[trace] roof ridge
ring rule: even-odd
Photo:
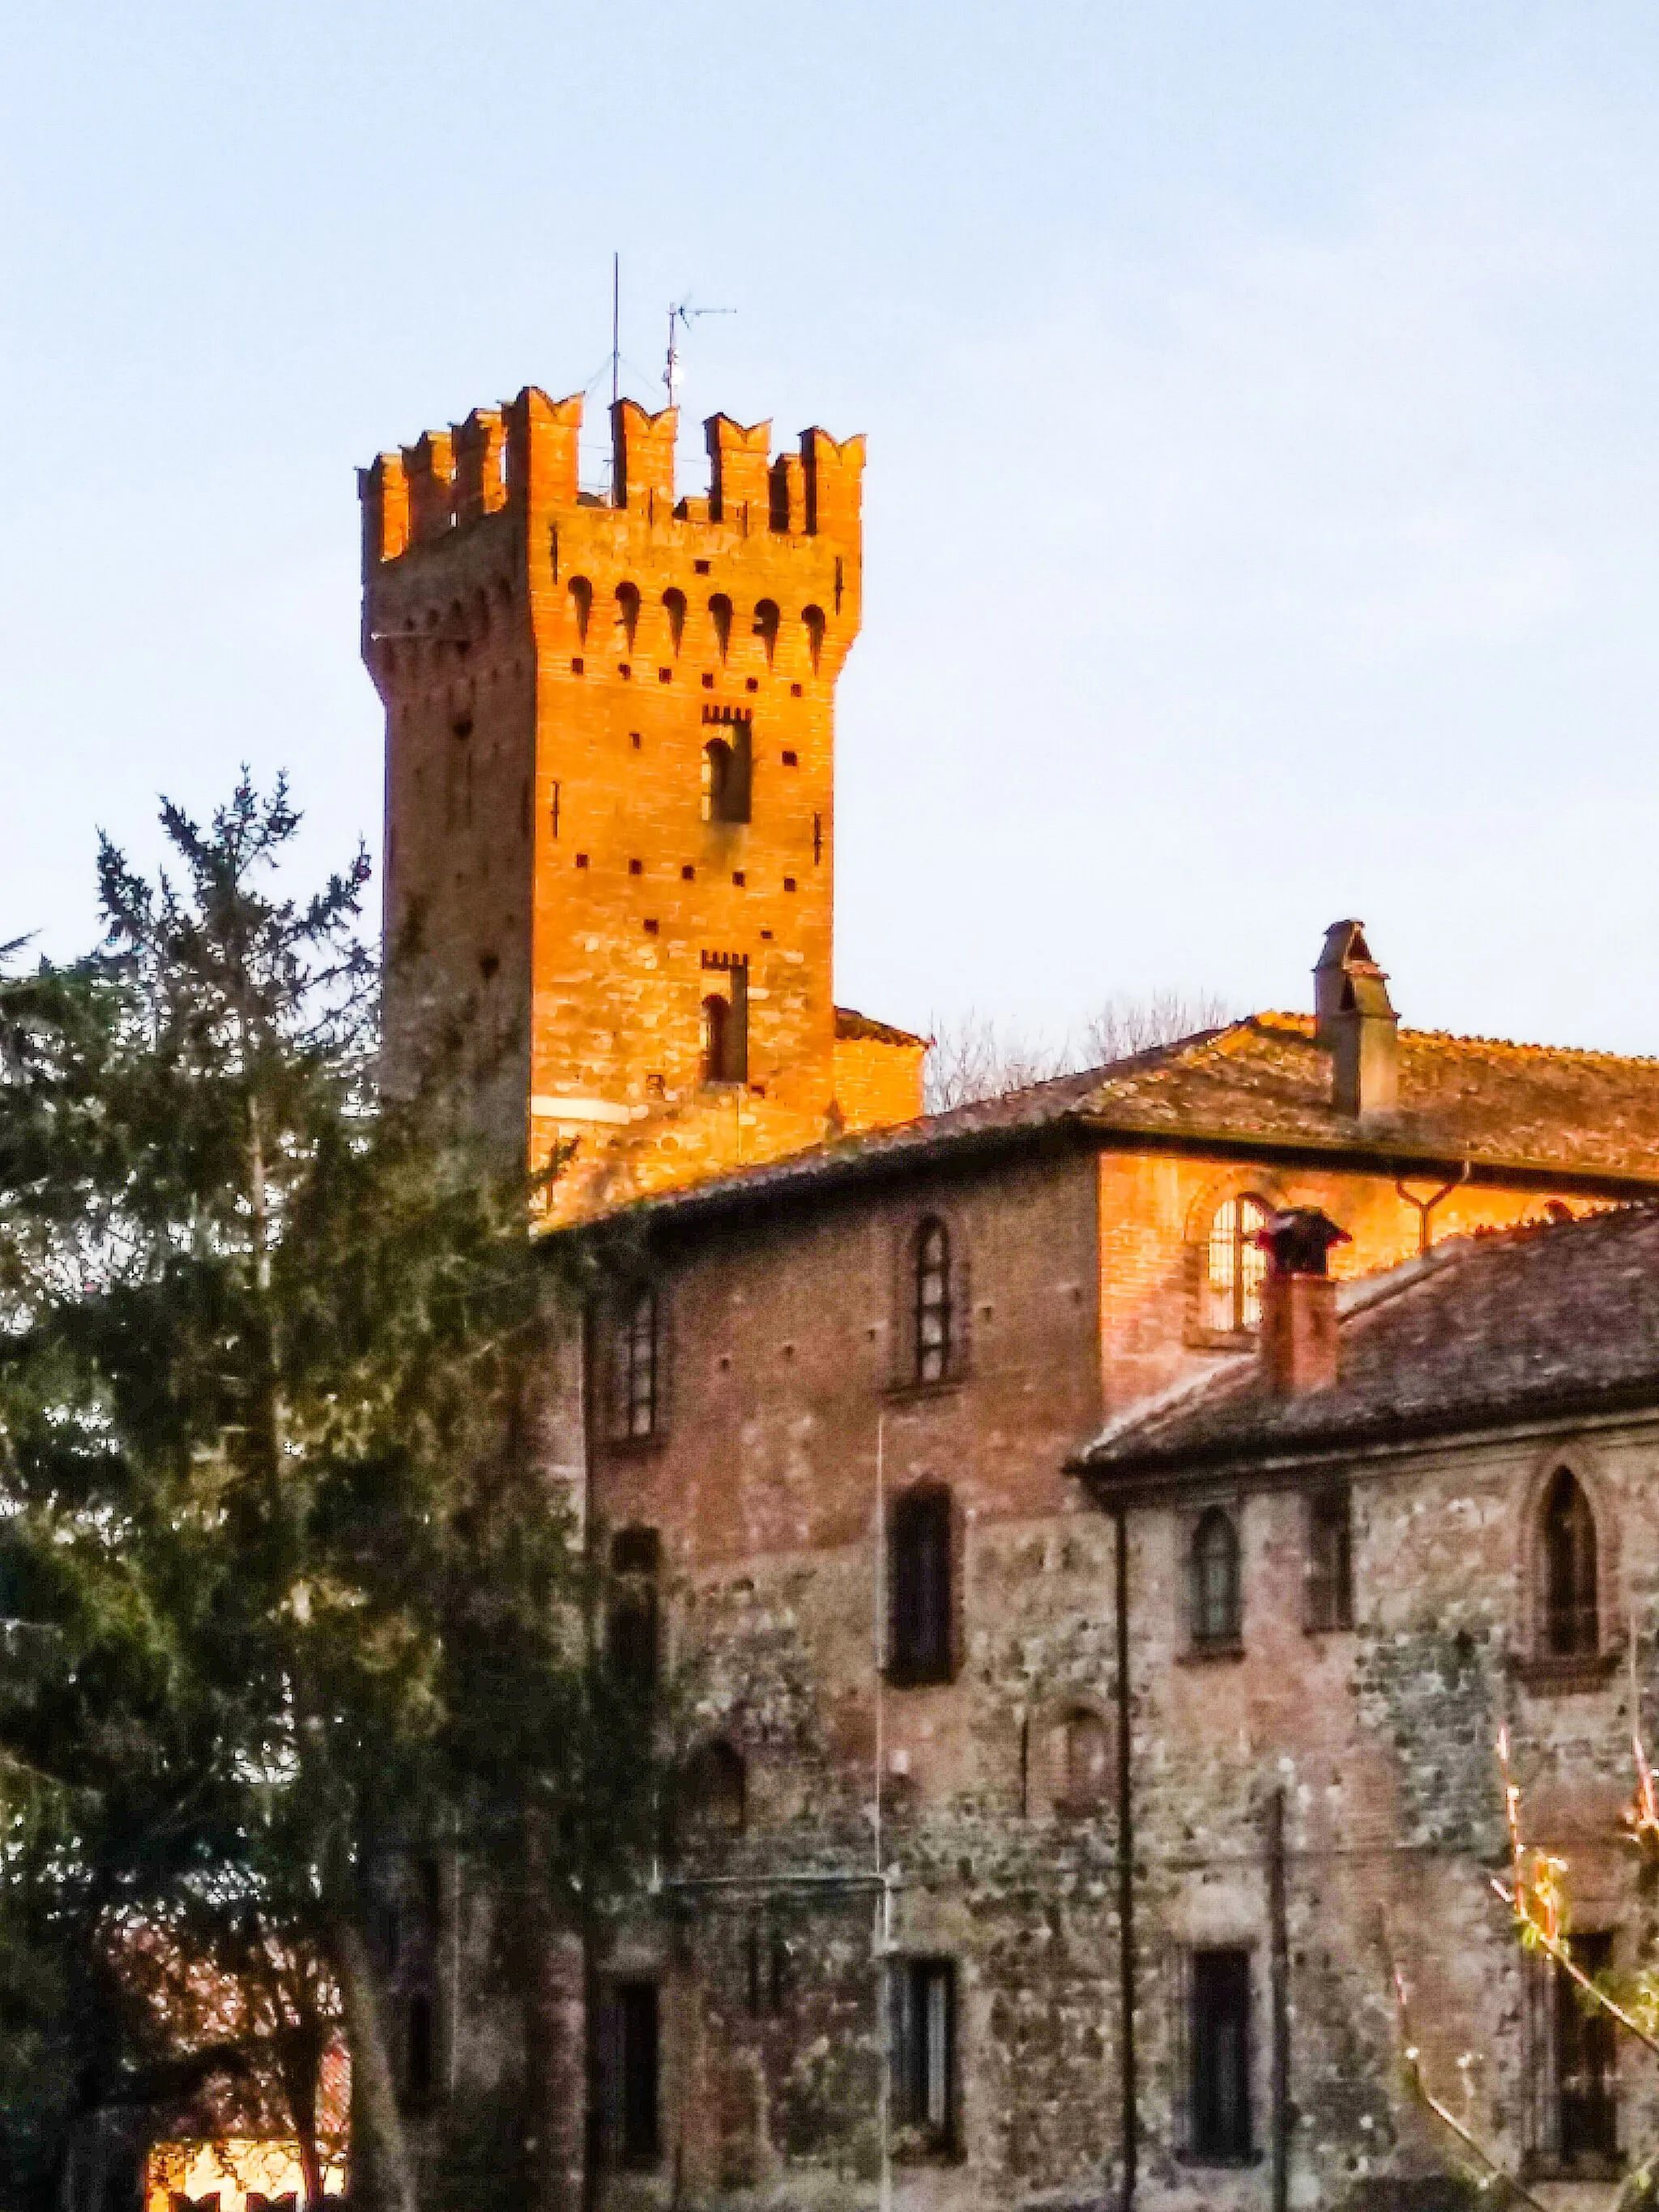
[[[1401,1038],[1568,1060],[1586,1060],[1640,1067],[1659,1066],[1659,1054],[1623,1054],[1606,1048],[1563,1044],[1413,1026],[1401,1023],[1399,1031]],[[1241,1020],[1284,1024],[1310,1037],[1314,1029],[1314,1016],[1293,1010],[1263,1009]]]

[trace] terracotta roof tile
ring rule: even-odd
[[[1400,1032],[1400,1111],[1358,1123],[1332,1107],[1330,1055],[1314,1042],[1311,1016],[1267,1012],[1110,1064],[910,1122],[848,1137],[644,1201],[653,1210],[682,1208],[826,1184],[903,1160],[941,1158],[1069,1127],[1096,1138],[1275,1146],[1440,1161],[1659,1182],[1659,1060],[1401,1029]]]
[[[1255,1356],[1230,1358],[1206,1379],[1127,1411],[1082,1455],[1082,1464],[1103,1476],[1164,1473],[1491,1425],[1554,1410],[1585,1411],[1659,1402],[1659,1204],[1645,1201],[1572,1221],[1449,1241],[1423,1260],[1345,1286],[1339,1331],[1339,1379],[1333,1388],[1286,1399],[1274,1395]]]

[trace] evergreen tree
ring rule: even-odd
[[[563,1501],[550,1492],[530,1447],[542,1355],[572,1303],[558,1249],[534,1243],[527,1179],[468,1140],[435,1073],[399,1102],[378,1092],[375,968],[356,933],[368,869],[363,856],[302,901],[271,884],[299,826],[283,782],[262,797],[246,777],[205,832],[171,804],[161,810],[178,874],[148,882],[105,840],[98,869],[106,934],[93,956],[0,983],[0,1477],[16,1628],[0,1705],[0,1775],[12,1854],[0,1911],[0,2035],[11,2039],[9,1964],[44,1943],[65,1987],[0,2057],[47,2091],[29,2159],[50,2187],[86,2118],[159,2087],[120,2004],[117,1933],[150,1915],[223,1961],[252,1935],[324,1962],[337,1984],[353,2065],[353,2201],[408,2212],[415,2193],[372,1958],[374,1871],[422,1835],[456,1838],[532,1868],[537,1913],[564,1925],[632,1883],[646,1848],[655,1782],[637,1730],[620,1731],[585,1623],[593,1616]],[[186,2055],[196,2071],[238,2063],[209,2044]]]

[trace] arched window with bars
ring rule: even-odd
[[[1266,1200],[1252,1193],[1226,1199],[1212,1218],[1206,1255],[1205,1326],[1212,1330],[1231,1334],[1254,1331],[1261,1326],[1261,1285],[1267,1272],[1267,1255],[1255,1240],[1273,1211]]]
[[[659,1383],[659,1310],[655,1291],[646,1287],[631,1293],[622,1308],[616,1333],[613,1369],[613,1431],[619,1437],[641,1439],[656,1434],[660,1413]]]

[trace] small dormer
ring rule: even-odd
[[[1355,1119],[1396,1111],[1398,1103],[1398,1022],[1387,990],[1387,975],[1371,957],[1361,921],[1348,919],[1330,926],[1315,971],[1316,1042],[1332,1054],[1334,1108],[1339,1113]]]

